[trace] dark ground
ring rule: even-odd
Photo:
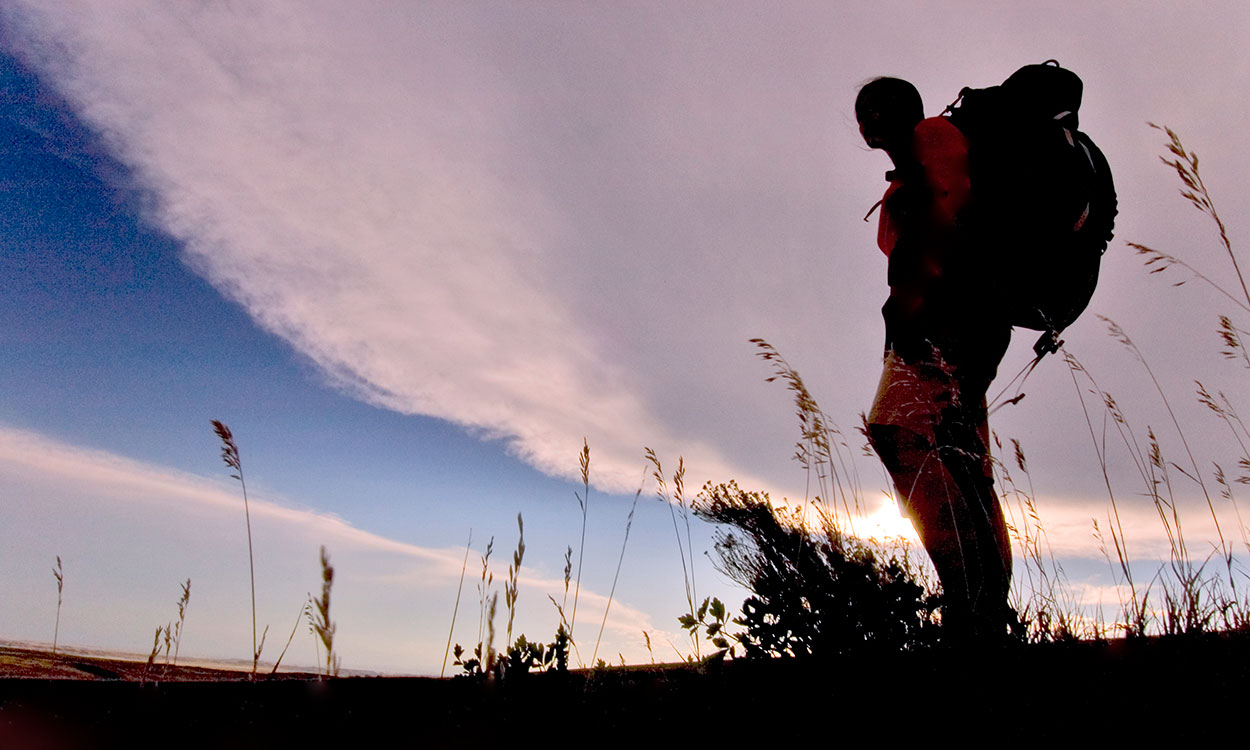
[[[1187,746],[1228,743],[1216,737],[1233,731],[1232,747],[1244,744],[1245,715],[1250,708],[1250,632],[1195,637],[1030,646],[990,652],[946,651],[849,657],[823,662],[730,662],[711,665],[615,668],[589,673],[525,675],[496,684],[462,679],[355,677],[321,681],[303,674],[251,681],[242,673],[182,668],[158,682],[141,682],[144,664],[0,649],[0,748],[119,747],[284,747],[350,741],[353,745],[417,747],[596,746],[719,747],[772,746],[796,740],[825,747],[863,740],[892,747],[899,741],[962,745],[979,736],[999,747],[1119,745],[1127,738],[1185,737]]]

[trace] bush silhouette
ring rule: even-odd
[[[826,517],[818,530],[809,529],[796,510],[789,512],[772,506],[766,493],[743,491],[732,481],[726,484],[706,484],[694,503],[695,515],[721,526],[716,533],[717,569],[753,593],[742,604],[742,616],[734,621],[746,629],[733,637],[742,645],[748,658],[778,656],[815,657],[876,650],[917,650],[937,643],[939,628],[933,614],[940,604],[940,595],[926,590],[906,555],[886,554],[842,532]]]

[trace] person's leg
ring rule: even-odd
[[[983,394],[964,394],[949,369],[938,364],[907,365],[891,355],[888,359],[869,420],[869,440],[892,477],[903,505],[917,530],[944,587],[944,620],[952,636],[994,635],[1005,631],[1011,559],[1004,518],[992,487]],[[969,410],[963,406],[963,396],[977,397],[977,406]]]
[[[972,632],[979,636],[1002,637],[1009,619],[1008,597],[1012,564],[1010,543],[1001,506],[994,490],[988,443],[988,428],[983,396],[964,392],[961,396],[973,396],[978,399],[971,407],[961,404],[944,413],[935,430],[938,454],[955,491],[951,499],[939,498],[939,502],[948,502],[962,556],[964,593]]]
[[[942,456],[943,451],[931,441],[896,425],[870,424],[871,442],[892,477],[903,508],[912,521],[942,584],[944,627],[952,638],[971,637],[974,633],[974,603],[983,587],[980,542],[970,508],[960,482],[951,474]]]

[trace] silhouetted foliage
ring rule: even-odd
[[[515,679],[532,672],[554,671],[560,673],[568,673],[568,651],[570,642],[562,622],[558,627],[554,641],[547,645],[529,641],[523,633],[508,648],[507,653],[495,654],[491,660],[492,668],[483,668],[482,644],[478,644],[471,655],[458,643],[452,651],[455,658],[454,665],[462,667],[462,677],[472,677],[484,679],[491,673],[500,678]]]
[[[773,507],[765,493],[743,491],[732,481],[727,484],[706,484],[693,505],[697,516],[722,526],[716,532],[717,569],[753,593],[742,604],[742,616],[733,621],[746,629],[732,636],[741,644],[747,657],[784,656],[827,656],[865,650],[915,650],[935,644],[940,630],[933,614],[940,604],[940,595],[925,591],[906,556],[892,555],[887,559],[872,547],[842,533],[831,521],[815,531],[806,527],[796,510],[792,513]]]

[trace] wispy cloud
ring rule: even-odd
[[[6,482],[71,488],[78,496],[100,504],[128,504],[159,507],[165,513],[188,515],[207,510],[215,514],[235,516],[242,512],[242,499],[236,488],[220,481],[138,461],[110,452],[69,445],[33,432],[0,425],[0,467]],[[311,539],[323,539],[327,544],[394,553],[432,563],[444,575],[459,574],[461,558],[454,552],[438,551],[404,543],[356,528],[339,517],[309,509],[297,508],[261,497],[251,499],[251,512],[257,517],[287,530],[298,529],[301,535]]]
[[[44,558],[62,555],[66,560],[68,597],[66,624],[69,640],[96,646],[142,650],[137,637],[170,613],[149,597],[188,577],[193,578],[193,616],[188,645],[191,653],[206,656],[235,655],[231,624],[246,622],[241,496],[230,483],[129,459],[114,453],[69,445],[33,432],[0,426],[0,487],[7,499],[3,522],[8,529],[20,523],[24,533],[6,543],[5,558],[16,574],[5,579],[7,600],[39,602]],[[258,590],[263,624],[271,623],[270,643],[286,628],[302,602],[304,590],[316,584],[315,553],[320,544],[328,547],[340,574],[335,583],[345,649],[362,666],[436,671],[463,558],[463,548],[426,548],[359,529],[337,517],[261,497],[251,499],[251,513],[258,544]],[[557,619],[546,594],[559,596],[564,583],[523,569],[518,631],[548,637]],[[653,628],[648,617],[627,602],[616,601],[605,634],[612,649],[640,658],[640,630]],[[6,623],[6,637],[39,638],[43,620],[33,608],[24,608]],[[588,612],[602,611],[607,597],[584,587],[581,596]],[[494,563],[496,581],[504,579],[506,556],[498,555]],[[119,610],[116,601],[132,601],[133,605]]]
[[[746,476],[737,464],[757,451],[731,428],[739,418],[759,424],[758,407],[738,394],[765,389],[746,340],[802,304],[759,290],[803,276],[802,259],[820,249],[809,209],[796,227],[795,200],[751,193],[762,186],[812,194],[824,176],[813,170],[803,147],[819,148],[819,137],[798,144],[775,134],[782,110],[753,110],[726,121],[719,114],[732,96],[729,71],[710,67],[693,79],[670,77],[676,41],[646,16],[620,19],[618,40],[591,33],[597,18],[557,8],[508,18],[533,33],[523,44],[492,6],[422,6],[399,16],[333,4],[244,6],[117,4],[64,7],[39,3],[8,13],[26,54],[133,171],[158,225],[184,243],[188,262],[264,326],[310,357],[338,386],[385,408],[443,418],[507,441],[513,451],[543,472],[568,476],[584,435],[596,450],[595,483],[606,489],[632,491],[644,444],[667,454],[681,451],[700,477]],[[810,109],[797,87],[753,79],[748,86]],[[790,262],[776,265],[768,236],[781,227]],[[705,180],[733,158],[726,185]],[[652,55],[633,56],[634,45],[649,43]],[[567,38],[552,25],[577,25]]]

